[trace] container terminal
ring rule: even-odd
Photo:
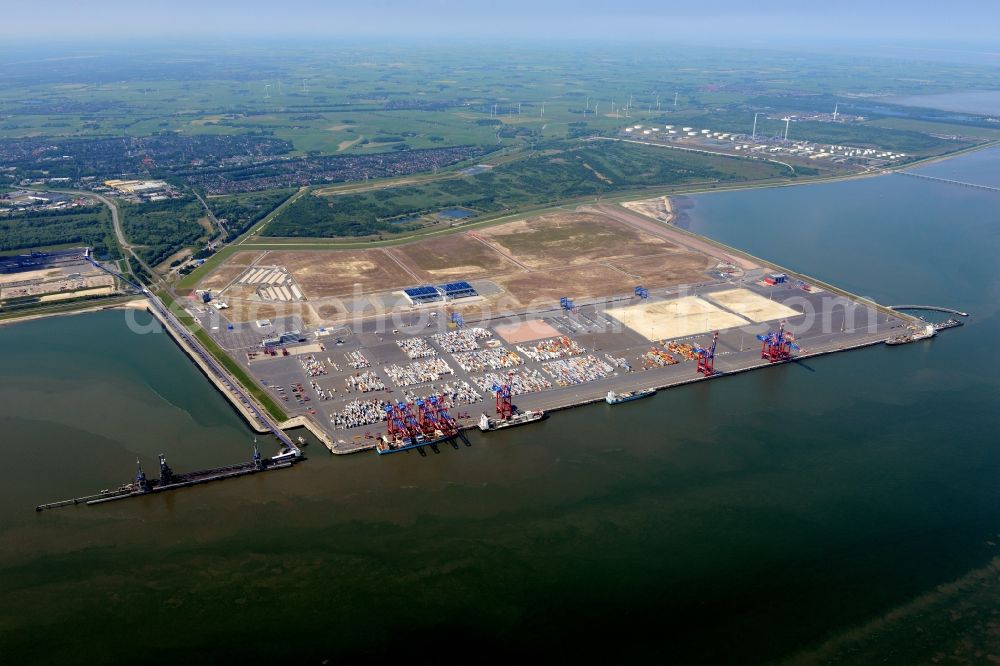
[[[808,276],[674,226],[670,201],[663,197],[615,205],[596,204],[392,247],[367,249],[237,252],[201,281],[182,306],[280,407],[336,455],[371,450],[381,454],[418,450],[453,439],[464,429],[494,430],[533,422],[564,408],[606,401],[609,395],[636,395],[850,349],[886,343],[929,323],[910,314],[859,297]]]
[[[378,317],[360,310],[336,323],[312,321],[297,314],[277,314],[263,320],[236,316],[207,290],[193,292],[181,307],[284,409],[289,419],[278,424],[180,322],[155,294],[133,284],[148,300],[148,309],[256,431],[273,433],[282,451],[262,466],[256,460],[223,468],[167,477],[168,482],[126,484],[116,491],[39,507],[93,504],[288,466],[301,458],[301,449],[283,430],[304,426],[335,455],[373,450],[380,455],[431,448],[445,442],[470,444],[462,432],[475,427],[485,432],[533,423],[566,408],[600,402],[619,404],[673,387],[882,343],[917,340],[914,332],[930,324],[934,332],[960,324],[954,319],[934,324],[901,311],[905,309],[944,310],[961,316],[967,313],[929,306],[884,306],[685,231],[600,208],[612,223],[635,224],[644,239],[670,246],[663,258],[637,256],[604,272],[611,279],[587,292],[572,257],[555,287],[545,283],[538,269],[526,288],[532,293],[566,294],[507,308],[477,307],[516,296],[515,283],[502,277],[406,285],[419,275],[406,267],[406,254],[379,259],[406,269],[402,280],[363,297],[387,306]],[[232,284],[265,280],[269,287],[243,287],[274,296],[274,283],[307,301],[313,288],[294,269],[249,266]],[[694,255],[704,268],[684,273],[683,280],[645,282],[639,272],[662,278],[662,264]],[[467,233],[471,240],[497,250],[504,263],[532,271],[531,256],[502,249],[483,232]],[[127,282],[125,277],[89,258],[93,265]]]
[[[441,302],[402,313],[391,330],[371,318],[333,329],[311,328],[298,317],[276,317],[266,321],[269,339],[279,337],[272,332],[294,331],[293,343],[265,346],[257,322],[217,324],[218,311],[188,308],[216,338],[300,424],[305,425],[335,454],[372,450],[382,454],[418,449],[452,439],[462,430],[475,427],[488,431],[533,422],[564,408],[606,400],[608,394],[635,395],[834,352],[882,344],[923,320],[829,290],[817,283],[759,270],[669,290],[636,289],[617,298],[577,303],[570,297],[519,315],[468,321]]]

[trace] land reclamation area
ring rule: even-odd
[[[235,252],[199,283],[183,306],[254,382],[290,414],[307,420],[335,452],[344,453],[372,447],[372,435],[384,429],[385,404],[443,394],[464,426],[474,425],[481,411],[492,411],[492,386],[510,381],[520,408],[556,409],[600,399],[606,392],[661,387],[702,379],[695,371],[696,350],[711,346],[713,333],[718,331],[717,371],[734,372],[764,365],[757,337],[784,325],[796,336],[802,356],[879,343],[911,321],[801,276],[784,274],[773,264],[718,245],[635,211],[670,208],[663,198],[624,205],[589,205],[392,247],[351,250],[272,250]],[[448,297],[445,290],[456,284],[468,287],[460,296]]]

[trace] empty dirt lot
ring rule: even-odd
[[[223,264],[214,270],[206,277],[199,282],[197,289],[205,289],[220,290],[226,286],[246,269],[259,259],[265,253],[258,251],[241,251],[234,254]]]
[[[600,214],[575,212],[551,214],[505,224],[482,230],[478,234],[489,242],[496,245],[504,252],[515,257],[519,263],[532,268],[542,269],[554,266],[579,265],[622,258],[654,255],[678,249],[676,245],[660,237]]]
[[[366,250],[342,250],[272,251],[267,254],[266,260],[269,265],[285,266],[309,300],[333,296],[346,296],[354,293],[354,284],[359,284],[363,294],[403,288],[414,284],[416,280],[383,249]]]
[[[669,286],[700,281],[704,272],[717,264],[717,260],[699,253],[683,251],[649,257],[631,258],[620,258],[606,263],[632,276],[636,284],[641,284],[648,288]]]
[[[472,279],[524,270],[469,233],[450,235],[392,248],[388,250],[429,284],[456,279]]]
[[[793,317],[797,317],[800,313],[778,302],[769,299],[745,289],[734,289],[725,291],[715,292],[709,295],[710,300],[754,322],[761,322]]]
[[[363,294],[401,290],[407,287],[458,280],[490,279],[504,291],[467,304],[460,301],[452,305],[466,311],[482,308],[496,312],[549,306],[563,296],[578,300],[630,294],[638,284],[653,289],[701,282],[718,260],[695,248],[672,241],[669,229],[658,229],[656,223],[619,208],[612,211],[591,208],[581,211],[555,213],[394,247],[353,250],[274,250],[251,258],[263,264],[286,267],[308,300],[316,305],[321,319],[329,318],[319,306],[326,299],[349,298],[357,291]],[[252,259],[239,253],[200,285],[218,288],[236,276]]]

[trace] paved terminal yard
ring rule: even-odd
[[[517,408],[553,410],[603,399],[607,392],[653,387],[661,388],[705,379],[697,373],[693,347],[710,345],[713,331],[720,331],[714,369],[721,375],[768,365],[760,356],[761,344],[756,337],[783,324],[794,334],[800,358],[880,342],[911,322],[902,317],[795,280],[773,286],[763,283],[763,269],[728,279],[722,276],[693,287],[651,290],[647,299],[627,294],[581,303],[569,311],[556,303],[514,316],[500,316],[456,326],[441,302],[382,317],[357,318],[346,324],[325,327],[309,326],[296,316],[233,324],[211,307],[188,306],[218,341],[293,416],[306,416],[326,432],[335,452],[348,453],[374,447],[373,435],[384,432],[381,406],[387,401],[410,400],[434,394],[446,394],[461,425],[473,427],[483,411],[493,415],[492,383],[511,377]],[[298,333],[269,354],[260,343],[288,332]]]
[[[710,346],[714,331],[720,332],[714,368],[720,375],[766,365],[757,337],[785,323],[804,356],[881,342],[914,320],[805,282],[802,276],[779,277],[775,266],[665,224],[671,214],[668,200],[656,201],[664,215],[612,205],[589,205],[387,248],[237,253],[199,285],[231,307],[220,310],[201,304],[196,291],[187,307],[216,339],[294,417],[304,417],[324,433],[323,439],[339,454],[370,448],[385,426],[381,420],[384,403],[444,394],[462,425],[474,427],[483,411],[493,414],[493,385],[510,380],[517,408],[552,410],[602,399],[606,393],[700,381],[694,348]],[[277,305],[272,293],[260,294],[263,283],[296,286],[295,300]]]

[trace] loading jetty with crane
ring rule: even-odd
[[[262,457],[255,444],[251,461],[219,467],[179,473],[174,472],[167,463],[165,455],[159,454],[159,478],[148,478],[140,462],[136,461],[137,471],[133,480],[125,483],[113,490],[106,489],[92,495],[42,504],[36,507],[37,512],[83,504],[93,505],[133,498],[184,488],[206,483],[288,468],[292,466],[299,459],[293,451],[285,449],[269,459]]]
[[[92,505],[188,487],[209,482],[245,476],[270,471],[289,468],[303,457],[300,446],[306,441],[300,437],[297,443],[265,412],[258,406],[248,393],[203,346],[195,336],[191,335],[155,294],[122,274],[94,260],[88,249],[84,258],[97,268],[114,276],[146,297],[149,311],[202,371],[246,418],[252,427],[261,432],[270,432],[278,441],[280,448],[278,453],[268,458],[261,456],[255,442],[251,460],[226,466],[177,474],[168,466],[164,454],[159,456],[160,476],[155,479],[147,478],[140,465],[134,480],[114,490],[105,490],[93,495],[38,505],[36,511],[51,509],[81,504]]]

